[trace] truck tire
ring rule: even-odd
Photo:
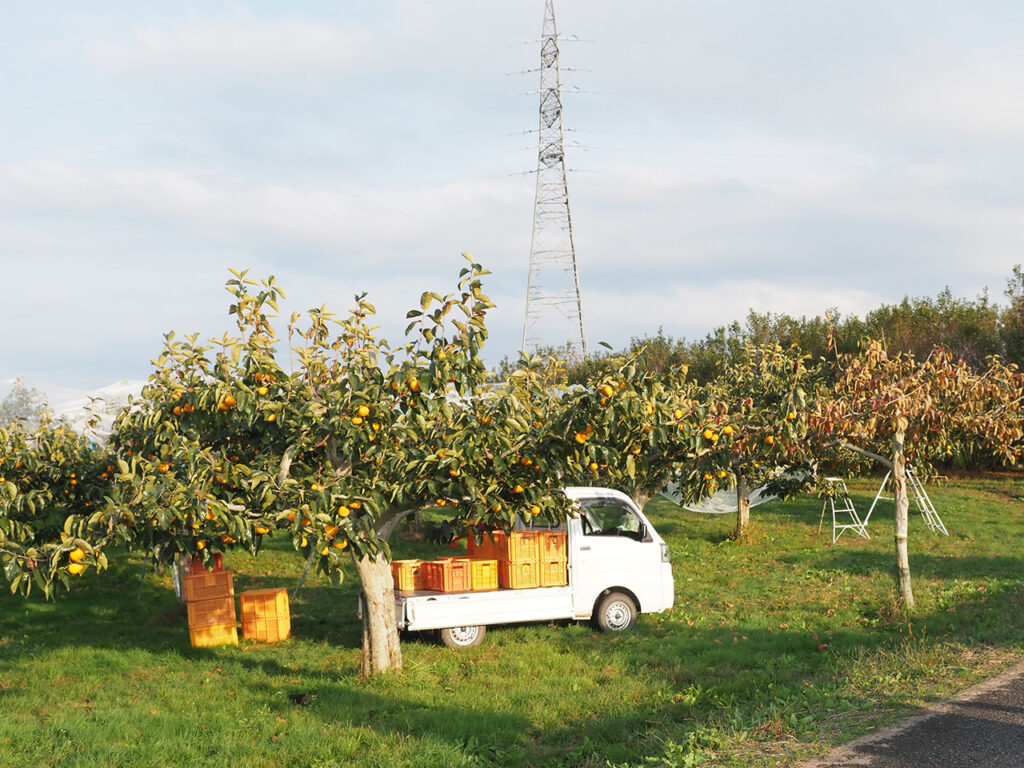
[[[485,636],[486,630],[486,625],[474,625],[470,626],[446,628],[440,630],[440,638],[445,647],[457,649],[472,647],[480,644]]]
[[[636,603],[630,596],[620,592],[611,592],[599,600],[597,608],[594,614],[594,620],[598,628],[603,631],[623,631],[633,627],[637,620],[638,610]]]

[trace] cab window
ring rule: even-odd
[[[590,536],[623,536],[640,540],[646,535],[645,528],[639,519],[632,510],[618,502],[603,500],[585,501],[582,506],[581,523],[584,534]]]

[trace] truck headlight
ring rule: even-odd
[[[670,554],[668,545],[666,543],[662,542],[660,546],[661,548],[661,562],[670,562]]]

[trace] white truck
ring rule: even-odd
[[[647,519],[628,496],[612,489],[593,487],[569,487],[564,493],[578,505],[578,513],[553,530],[567,530],[568,586],[453,593],[422,590],[395,593],[399,629],[411,631],[440,630],[441,641],[451,648],[475,646],[482,640],[488,625],[565,620],[591,620],[602,630],[619,631],[632,627],[639,612],[661,612],[673,606],[674,588],[668,547]]]

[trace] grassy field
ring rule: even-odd
[[[949,694],[1013,661],[1024,647],[1024,485],[1018,477],[964,479],[930,491],[951,536],[932,535],[914,512],[909,540],[919,608],[909,619],[892,609],[891,504],[874,513],[871,541],[845,536],[833,547],[826,532],[817,534],[820,504],[814,497],[755,507],[753,540],[741,545],[728,539],[734,519],[693,514],[654,500],[646,510],[672,548],[677,606],[662,615],[644,615],[633,633],[601,636],[585,625],[494,628],[479,648],[457,654],[420,637],[404,642],[405,673],[360,684],[356,677],[359,638],[354,577],[337,588],[314,580],[291,602],[293,638],[280,644],[193,650],[167,574],[149,574],[140,585],[141,561],[124,555],[110,573],[84,576],[74,592],[49,603],[0,595],[0,766],[180,766],[326,768],[333,766],[591,766],[788,765],[885,723],[923,703]],[[293,552],[271,548],[255,560],[236,554],[226,564],[236,572],[236,590],[295,584],[303,564]],[[395,556],[443,554],[409,537],[398,537]],[[853,486],[857,507],[866,510],[874,493],[873,482]],[[295,706],[288,694],[309,693],[309,705]]]

